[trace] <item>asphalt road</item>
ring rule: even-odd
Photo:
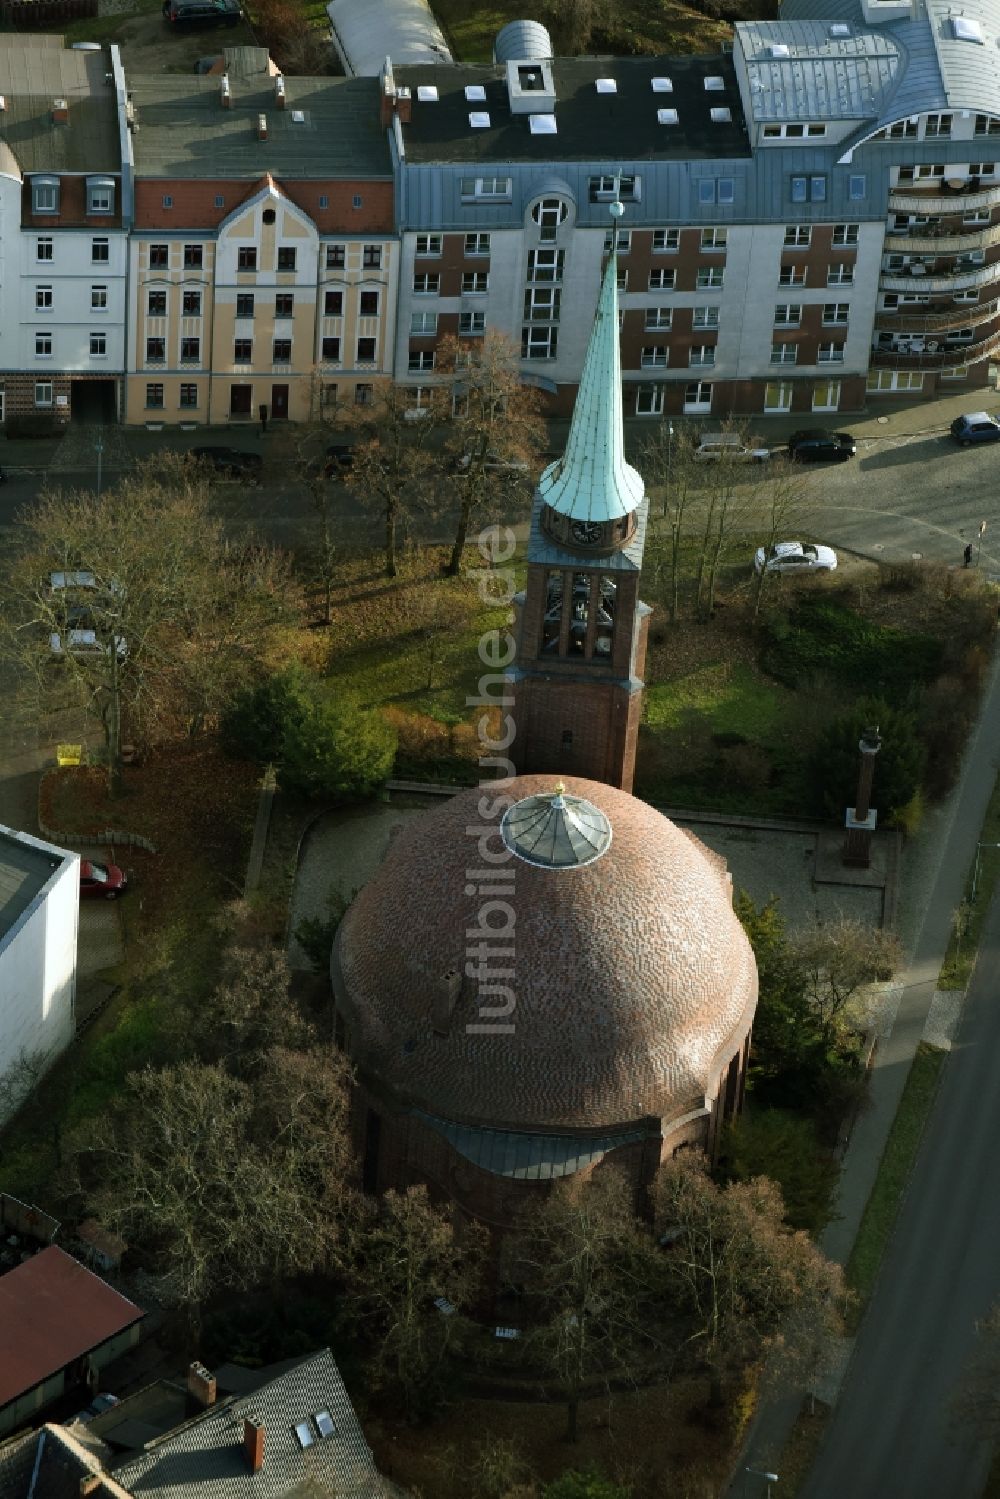
[[[949,1412],[975,1338],[974,1327],[1000,1292],[1000,1094],[995,1073],[1000,1047],[1000,897],[994,900],[960,1025],[912,1178],[824,1445],[801,1493],[802,1499],[979,1499],[991,1460],[989,1448],[955,1434]]]

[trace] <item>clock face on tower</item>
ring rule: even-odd
[[[572,537],[577,544],[583,546],[593,546],[601,539],[603,528],[599,523],[578,521],[572,524]]]

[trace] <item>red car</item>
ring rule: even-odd
[[[109,900],[117,898],[125,892],[127,885],[127,877],[121,869],[112,863],[103,864],[82,858],[80,868],[80,898],[95,897],[102,897]]]

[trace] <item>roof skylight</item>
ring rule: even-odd
[[[851,33],[849,25],[841,22],[837,22],[830,25],[828,29],[828,33],[831,38],[845,38],[849,37]]]
[[[677,124],[679,119],[678,112],[675,108],[661,108],[657,110],[657,120],[660,125],[673,125]]]
[[[417,97],[419,102],[437,102],[439,98],[438,87],[433,85],[420,85],[417,89]]]
[[[671,93],[673,90],[672,78],[665,76],[652,77],[651,85],[653,93]]]
[[[552,113],[534,113],[529,116],[529,125],[530,133],[534,135],[551,135],[557,133],[556,116]]]
[[[788,45],[784,43],[772,43],[769,48],[770,55],[772,59],[781,59],[790,57],[790,49]]]
[[[980,23],[973,18],[961,15],[952,17],[952,26],[955,39],[970,41],[985,46],[985,40]]]
[[[316,1427],[321,1437],[326,1438],[335,1434],[336,1426],[328,1409],[321,1409],[315,1413],[313,1419]]]
[[[301,110],[292,110],[290,117],[293,124],[305,124],[305,113]]]
[[[719,75],[707,75],[704,80],[704,89],[707,91],[725,91],[725,81],[723,77]]]
[[[485,129],[490,128],[491,121],[490,114],[484,111],[472,111],[469,115],[469,123],[471,128],[476,129]]]
[[[595,82],[596,92],[600,94],[613,94],[617,93],[617,84],[615,78],[598,78]]]
[[[726,123],[731,122],[732,116],[731,110],[727,107],[719,107],[710,109],[710,116],[713,123]]]
[[[304,1421],[295,1425],[295,1433],[301,1448],[304,1449],[314,1444],[315,1438],[308,1422]]]
[[[485,87],[481,85],[467,85],[464,91],[467,102],[480,102],[485,101],[486,97]]]

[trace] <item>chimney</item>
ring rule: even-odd
[[[450,970],[439,980],[435,991],[432,1008],[432,1028],[437,1035],[447,1035],[450,1029],[453,1011],[461,993],[462,985],[462,975],[456,970]]]
[[[401,124],[410,124],[412,108],[412,96],[410,86],[400,86],[396,92],[396,112]]]
[[[94,1494],[98,1491],[101,1483],[101,1476],[97,1474],[90,1474],[80,1478],[79,1485],[79,1493],[80,1499],[87,1499],[87,1496]]]
[[[224,109],[231,109],[232,99],[229,79],[228,74],[222,74],[220,81],[220,94],[221,104]]]
[[[268,138],[268,126],[266,114],[262,113],[258,115],[257,126],[257,139],[265,142]]]
[[[275,92],[275,103],[277,108],[283,110],[286,105],[286,101],[285,82],[283,76],[279,73],[275,78],[274,82]]]
[[[380,76],[381,83],[380,104],[380,122],[383,128],[387,127],[391,121],[395,110],[396,90],[392,68],[391,59],[387,56],[383,65]]]
[[[264,1454],[265,1429],[263,1425],[244,1419],[243,1451],[252,1474],[259,1472],[263,1464]]]
[[[190,1396],[200,1408],[207,1408],[215,1404],[217,1389],[215,1376],[197,1360],[189,1365],[187,1376],[187,1389]]]
[[[51,116],[53,124],[68,124],[69,120],[69,116],[68,101],[64,98],[53,99]]]

